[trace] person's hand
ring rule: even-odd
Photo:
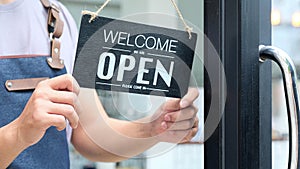
[[[192,104],[199,95],[197,88],[189,88],[188,93],[181,99],[171,99],[167,101],[159,108],[157,112],[153,117],[154,120],[151,123],[151,136],[158,136],[159,141],[167,142],[180,143],[189,142],[196,134],[198,130],[198,124],[199,120],[196,115],[199,110]]]
[[[27,103],[22,113],[15,121],[17,127],[19,139],[26,145],[30,146],[38,142],[44,135],[46,131],[49,127],[54,126],[59,130],[63,130],[66,126],[66,119],[69,121],[72,128],[76,128],[78,124],[79,119],[75,109],[78,105],[77,95],[79,94],[79,86],[75,80],[71,75],[62,75],[57,77],[40,82],[33,93],[31,97]]]

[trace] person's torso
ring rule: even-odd
[[[1,57],[0,60],[0,97],[0,127],[8,124],[18,117],[22,112],[31,95],[33,90],[27,90],[9,91],[5,85],[7,81],[10,82],[11,80],[47,77],[51,78],[66,73],[66,69],[56,70],[49,67],[46,60],[46,56],[19,55],[17,56]],[[36,144],[23,151],[12,163],[8,168],[11,169],[33,169],[37,168],[50,169],[69,169],[69,159],[68,142],[65,130],[59,131],[54,127],[50,127],[46,132],[42,139]],[[14,87],[15,83],[11,83],[10,86]]]
[[[5,5],[0,5],[0,23],[5,24],[0,27],[1,36],[0,43],[0,120],[0,127],[9,123],[19,116],[31,95],[33,90],[8,91],[5,86],[5,81],[10,80],[28,78],[47,77],[51,78],[66,73],[66,69],[59,70],[50,68],[47,63],[46,59],[50,52],[50,42],[47,27],[47,12],[39,0],[17,0],[12,3]],[[69,168],[69,161],[68,142],[65,130],[61,132],[57,131],[55,127],[51,127],[47,131],[44,137],[36,144],[30,147],[20,154],[8,168],[16,168],[27,169],[36,168],[54,169],[58,168],[61,169]],[[77,31],[76,26],[70,15],[61,4],[57,4],[64,10],[60,13],[65,24],[62,37],[60,38],[61,42],[61,58],[63,59],[68,71],[71,72],[73,63],[77,37]]]

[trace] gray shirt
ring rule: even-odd
[[[4,5],[0,5],[0,30],[1,34],[0,43],[0,56],[17,55],[49,55],[50,50],[50,46],[48,33],[47,28],[47,12],[45,8],[41,4],[40,0],[16,0],[9,4]],[[68,72],[71,73],[75,56],[78,32],[76,24],[68,10],[59,2],[55,0],[51,0],[61,8],[60,16],[64,23],[64,28],[62,36],[60,39],[61,41],[61,57],[64,61]]]

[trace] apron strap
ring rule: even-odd
[[[40,82],[44,80],[49,79],[48,77],[43,77],[41,78],[33,78],[21,79],[7,80],[5,84],[6,89],[9,91],[14,91],[27,90],[31,90],[35,89],[35,88],[38,84]]]
[[[60,70],[64,68],[64,63],[62,59],[60,59],[60,49],[61,45],[59,39],[61,37],[63,30],[64,23],[62,21],[59,16],[59,8],[48,0],[40,0],[42,4],[48,12],[48,17],[47,22],[48,30],[50,41],[50,57],[47,58],[47,62],[49,66],[53,69],[60,69]],[[36,85],[40,82],[44,80],[48,79],[48,77],[43,77],[39,78],[29,78],[21,79],[7,80],[5,84],[6,89],[10,92],[13,91],[26,90],[30,90],[35,89]]]
[[[47,61],[50,67],[56,69],[63,69],[64,67],[64,63],[62,59],[60,59],[60,42],[58,39],[61,37],[63,30],[64,23],[62,21],[59,16],[59,8],[54,4],[49,2],[49,0],[41,0],[41,2],[45,8],[47,11],[48,9],[48,21],[47,19],[48,30],[50,41],[50,56],[52,56],[48,58]]]

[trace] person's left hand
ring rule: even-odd
[[[181,99],[171,99],[167,101],[160,107],[152,118],[154,120],[150,123],[151,125],[151,130],[150,132],[152,137],[157,136],[160,141],[164,142],[181,143],[189,142],[196,134],[198,130],[198,124],[199,120],[197,116],[198,109],[192,104],[199,95],[197,88],[189,88],[188,93]]]

